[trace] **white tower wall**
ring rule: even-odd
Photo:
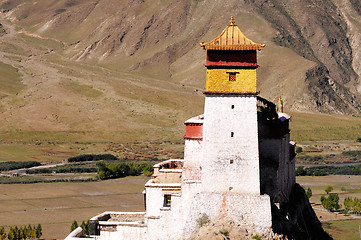
[[[210,192],[216,191],[221,192],[233,192],[245,194],[260,194],[259,160],[258,143],[257,108],[257,100],[255,96],[237,96],[227,95],[223,96],[217,95],[206,96],[205,103],[205,119],[203,131],[203,141],[202,186],[203,190]]]

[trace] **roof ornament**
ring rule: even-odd
[[[230,22],[230,26],[234,26],[235,25],[235,21],[233,16],[231,16],[231,18],[229,22]]]
[[[283,105],[284,107],[283,98],[282,100],[281,96],[279,96],[277,104],[277,113],[283,113]]]

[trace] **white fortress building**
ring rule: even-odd
[[[146,183],[144,192],[145,212],[105,212],[91,219],[91,236],[95,239],[105,240],[126,239],[162,240],[188,239],[198,228],[197,220],[204,216],[215,222],[224,219],[228,219],[241,227],[248,227],[261,234],[271,230],[273,222],[272,208],[278,208],[289,201],[290,194],[295,184],[295,162],[294,143],[290,142],[289,116],[281,111],[277,111],[274,104],[258,96],[256,71],[258,67],[256,54],[265,46],[254,42],[246,37],[235,23],[232,16],[230,23],[218,37],[207,43],[201,43],[201,47],[207,51],[205,105],[204,114],[191,118],[185,122],[186,131],[185,136],[184,160],[171,159],[155,165],[152,179]],[[69,235],[67,239],[78,239],[76,231]]]

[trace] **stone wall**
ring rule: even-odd
[[[139,226],[128,224],[129,225],[124,224],[120,224],[118,225],[114,225],[108,228],[108,229],[104,228],[101,230],[100,235],[100,239],[104,240],[121,239],[132,239],[148,239],[148,235],[147,228],[146,226]]]
[[[184,231],[184,238],[187,238],[198,229],[197,221],[204,213],[208,216],[210,221],[215,222],[224,219],[231,221],[237,226],[238,225],[244,228],[252,229],[256,233],[261,234],[268,231],[272,225],[272,221],[270,199],[268,195],[263,195],[259,196],[255,195],[247,195],[231,193],[217,193],[203,192],[195,195],[192,204],[190,214],[187,219]]]

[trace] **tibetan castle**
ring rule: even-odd
[[[145,212],[105,212],[90,219],[91,227],[91,238],[102,240],[128,239],[161,240],[189,239],[199,228],[199,219],[206,218],[213,223],[222,220],[232,222],[234,227],[242,228],[260,236],[271,233],[289,233],[301,231],[307,239],[314,233],[324,233],[303,191],[295,181],[295,145],[290,139],[289,121],[290,116],[276,109],[276,105],[259,96],[257,89],[257,53],[266,45],[253,42],[242,33],[232,17],[229,24],[219,36],[210,42],[200,44],[207,54],[206,63],[206,82],[204,114],[199,115],[185,121],[185,139],[184,159],[172,159],[156,164],[152,178],[145,185],[144,196]],[[78,229],[71,233],[65,240],[77,239]]]

